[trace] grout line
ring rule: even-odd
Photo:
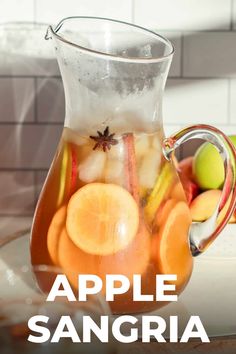
[[[11,214],[7,213],[0,213],[0,217],[33,217],[34,213],[33,210],[32,212],[27,214],[15,213],[9,213]]]
[[[46,168],[26,168],[22,167],[16,168],[11,167],[9,168],[0,167],[0,173],[3,172],[42,172],[47,173],[48,171],[48,169]]]
[[[16,75],[4,74],[0,74],[0,78],[13,78],[11,79],[19,78],[23,78],[28,79],[26,78],[32,79],[33,77],[33,79],[37,78],[44,79],[53,79],[53,78],[57,79],[61,79],[61,75],[26,75],[28,74],[22,75]]]

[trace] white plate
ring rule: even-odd
[[[184,292],[181,294],[177,303],[172,303],[156,312],[152,313],[161,316],[166,319],[168,325],[170,315],[178,315],[179,321],[179,333],[181,334],[188,320],[191,315],[199,315],[209,337],[210,336],[219,336],[236,334],[236,225],[228,225],[226,229],[209,249],[203,255],[196,258],[193,273],[191,279]],[[21,266],[26,264],[30,264],[29,241],[29,235],[25,235],[10,242],[0,248],[0,271]]]

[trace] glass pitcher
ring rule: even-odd
[[[234,209],[236,192],[234,179],[236,154],[232,144],[223,133],[215,128],[203,125],[189,127],[168,138],[164,137],[162,121],[162,97],[174,50],[172,45],[168,40],[149,30],[130,24],[109,19],[82,17],[73,17],[62,20],[55,28],[49,27],[45,38],[53,41],[63,81],[66,101],[66,110],[64,130],[36,209],[31,236],[31,254],[32,264],[46,264],[59,266],[68,274],[96,274],[105,282],[105,274],[124,274],[132,284],[130,290],[110,303],[113,313],[135,313],[154,310],[163,306],[165,302],[133,302],[132,297],[133,274],[141,274],[143,294],[155,294],[155,274],[177,274],[176,293],[181,293],[189,280],[193,265],[193,257],[203,252],[218,235],[229,219]],[[221,199],[213,215],[204,223],[191,223],[191,218],[185,195],[175,167],[174,150],[182,143],[193,138],[201,138],[214,144],[223,158],[225,169],[225,182]],[[217,216],[230,197],[230,201],[227,213],[221,222],[217,224]],[[71,279],[72,283],[77,286],[76,279]]]

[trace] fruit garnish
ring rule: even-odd
[[[185,202],[179,201],[174,207],[166,209],[165,217],[163,214],[162,226],[160,228],[158,235],[158,245],[157,250],[159,250],[158,259],[161,273],[166,274],[177,274],[177,280],[176,284],[182,284],[187,279],[191,272],[192,266],[192,257],[189,246],[188,233],[189,227],[191,223],[191,218],[189,209]],[[163,224],[164,218],[165,222]]]
[[[137,233],[139,222],[139,212],[138,207],[134,199],[128,191],[121,187],[114,184],[90,183],[79,189],[71,198],[68,204],[67,213],[66,228],[69,236],[76,246],[80,248],[84,251],[91,254],[104,255],[113,254],[125,248],[133,239]]]
[[[186,203],[186,199],[187,197],[184,191],[182,183],[180,181],[176,181],[176,182],[173,186],[170,193],[170,197],[176,200],[177,201],[185,201]]]
[[[77,152],[76,147],[74,144],[70,143],[65,143],[64,146],[62,156],[60,172],[60,176],[59,189],[57,204],[58,207],[64,203],[65,199],[65,198],[69,198],[75,191],[77,186],[78,170]]]
[[[162,168],[161,172],[156,181],[156,183],[150,195],[147,200],[147,203],[145,207],[145,213],[148,223],[152,223],[153,220],[158,209],[168,192],[173,182],[175,175],[174,177],[172,165],[168,162],[166,162]]]
[[[183,176],[179,179],[181,179],[181,184],[182,184],[181,188],[184,190],[186,198],[188,205],[190,205],[192,201],[199,193],[199,189],[198,185],[194,182],[186,178],[184,177],[186,176]]]
[[[67,175],[68,171],[69,161],[69,145],[67,142],[64,146],[61,164],[60,174],[59,189],[57,204],[59,207],[62,203],[65,195],[66,183]]]
[[[187,178],[192,181],[194,181],[193,168],[193,156],[192,156],[185,158],[178,163],[177,168],[178,172],[180,176],[184,175]]]
[[[57,255],[59,264],[65,273],[72,286],[76,289],[78,288],[78,274],[97,274],[97,266],[98,266],[95,262],[95,258],[96,256],[88,254],[83,251],[74,244],[68,235],[67,231],[65,226],[61,232],[59,240],[58,251]]]
[[[169,199],[163,203],[162,207],[159,208],[158,213],[156,216],[156,224],[158,228],[162,226],[166,221],[171,211],[177,203],[177,202],[179,202],[172,198]]]
[[[136,161],[135,148],[134,141],[134,137],[132,133],[128,133],[123,136],[124,147],[125,151],[125,160],[124,164],[125,174],[125,184],[126,188],[134,198],[138,204],[139,202],[139,196],[138,181],[137,172]]]
[[[190,206],[190,210],[193,222],[194,221],[204,221],[208,219],[214,212],[215,211],[220,199],[222,195],[222,191],[217,189],[215,190],[209,190],[202,193],[197,196],[192,202]],[[221,211],[217,219],[217,223],[219,224],[223,219],[224,218],[229,206],[230,200],[231,202],[231,197],[230,197],[224,207]],[[229,221],[231,223],[235,222],[235,217],[233,214],[231,218]]]
[[[103,132],[97,131],[98,136],[90,136],[90,138],[94,140],[96,143],[93,148],[93,150],[95,150],[101,148],[105,152],[111,149],[112,146],[118,144],[118,140],[114,138],[115,133],[110,134],[109,129],[108,125]]]
[[[195,153],[193,163],[193,171],[195,180],[199,186],[202,190],[215,189],[221,189],[223,186],[225,177],[223,160],[215,146],[209,143],[204,143],[199,147]],[[236,148],[236,136],[229,136],[229,138]],[[231,162],[233,166],[233,170],[235,171],[235,166],[231,151],[229,149],[229,153],[231,157]]]
[[[114,254],[101,256],[87,253],[75,245],[70,238],[65,228],[61,232],[58,250],[58,255],[59,263],[63,270],[74,287],[78,289],[78,274],[94,274],[99,276],[103,281],[105,283],[106,274],[122,274],[128,277],[131,283],[133,274],[143,274],[147,267],[149,261],[150,249],[150,235],[146,232],[137,233],[134,239],[126,248],[119,251]],[[104,289],[105,292],[105,285]]]
[[[190,205],[190,204],[195,197],[199,194],[199,188],[197,184],[195,182],[193,174],[193,157],[188,157],[179,162],[177,168],[182,185],[183,189],[184,190],[188,205]],[[181,200],[180,197],[179,200]]]
[[[50,225],[48,230],[47,239],[47,246],[48,252],[53,263],[57,265],[58,265],[58,248],[60,236],[63,228],[64,228],[66,219],[66,211],[67,209],[65,205],[56,211],[56,212],[53,217]]]

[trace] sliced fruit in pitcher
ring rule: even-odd
[[[124,249],[113,254],[103,256],[88,254],[74,244],[70,238],[65,228],[64,228],[61,233],[58,250],[58,254],[59,264],[66,273],[71,282],[77,289],[78,283],[78,274],[96,274],[105,282],[106,274],[122,274],[129,278],[129,279],[132,284],[132,278],[133,274],[143,274],[146,270],[148,266],[150,254],[150,236],[147,231],[144,230],[136,235],[132,242]]]
[[[134,199],[128,191],[117,185],[113,184],[91,183],[79,189],[71,198],[68,204],[67,213],[66,228],[69,236],[76,246],[88,253],[100,255],[106,255],[118,252],[126,247],[133,239],[137,232],[139,224],[139,209]]]
[[[160,269],[163,274],[177,274],[177,284],[183,283],[183,279],[189,275],[189,270],[192,266],[192,258],[189,246],[188,237],[188,233],[189,227],[191,223],[191,218],[189,209],[185,202],[180,201],[171,209],[171,211],[169,207],[166,210],[165,221],[162,219],[163,224],[160,229],[158,236],[158,244],[159,254],[158,258],[159,258]],[[170,202],[169,206],[173,203]]]
[[[75,192],[77,184],[78,166],[76,146],[75,145],[70,143],[66,143],[64,147],[62,157],[60,174],[59,189],[57,204],[59,206],[63,203],[66,197],[69,197]]]
[[[152,222],[159,207],[166,196],[175,177],[173,173],[172,165],[169,163],[165,163],[158,178],[157,179],[156,183],[149,197],[148,198],[147,203],[145,209],[145,214],[149,223],[151,223]]]
[[[68,168],[69,164],[69,147],[67,143],[66,143],[63,150],[61,165],[60,176],[59,187],[59,191],[57,203],[58,206],[62,204],[65,194],[66,185],[67,173]]]
[[[54,264],[58,264],[58,248],[60,236],[63,228],[65,224],[66,216],[66,211],[67,209],[65,205],[58,209],[57,211],[54,215],[48,230],[47,239],[47,246],[50,257]]]
[[[149,149],[143,157],[140,164],[139,171],[139,182],[142,187],[146,189],[150,189],[153,188],[158,174],[159,174],[159,169],[161,160],[161,156],[157,153],[155,149]]]

